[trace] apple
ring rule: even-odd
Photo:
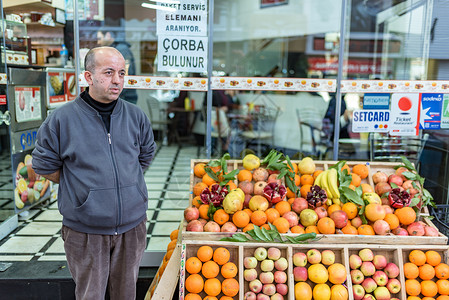
[[[377,300],[390,300],[391,296],[389,291],[386,287],[382,286],[383,287],[377,287],[374,291],[374,296],[376,299]]]
[[[383,271],[379,270],[375,272],[372,278],[373,278],[377,285],[378,286],[386,286],[388,282],[388,276]]]
[[[362,300],[377,300],[370,294],[365,294],[365,295]]]
[[[401,289],[401,285],[399,280],[395,278],[390,278],[392,279],[389,279],[386,286],[388,290],[389,290],[391,294],[395,294],[399,293]]]
[[[370,293],[374,291],[377,287],[377,285],[373,278],[369,277],[370,278],[365,278],[365,279],[362,284],[363,288],[364,288],[366,293]]]
[[[276,271],[274,274],[274,281],[277,283],[286,283],[287,281],[287,276],[286,272],[282,271]]]
[[[373,263],[369,261],[364,261],[361,266],[360,269],[364,275],[365,277],[374,275],[375,271],[376,271],[375,267]]]
[[[374,254],[371,249],[367,248],[366,248],[359,251],[359,255],[363,262],[364,261],[372,261],[374,257]]]
[[[331,265],[335,263],[335,253],[331,250],[324,250],[321,254],[322,258],[321,263],[325,265]]]
[[[244,272],[244,279],[249,282],[254,280],[257,279],[258,274],[256,269],[245,269]]]
[[[278,283],[277,285],[276,283],[276,292],[284,296],[288,294],[288,288],[287,284],[282,283]]]
[[[280,249],[273,247],[272,247],[267,250],[267,255],[268,259],[274,260],[274,261],[279,259],[281,257],[281,253]]]
[[[269,272],[273,270],[274,268],[274,264],[273,260],[267,259],[266,259],[261,262],[261,266],[260,266],[262,271],[265,272]]]
[[[359,300],[363,299],[364,295],[365,295],[365,291],[362,285],[353,285],[352,288],[353,288],[353,292],[354,300]]]
[[[258,293],[261,291],[262,291],[262,284],[260,280],[256,279],[252,281],[249,284],[249,289],[253,292],[257,294]]]
[[[364,280],[365,278],[363,274],[360,270],[351,270],[350,275],[351,275],[352,283],[355,284],[361,284]]]
[[[276,288],[274,284],[270,283],[268,284],[264,284],[263,287],[262,291],[264,295],[270,296],[274,295],[276,292]]]
[[[301,252],[298,252],[293,255],[293,262],[294,266],[301,267],[302,267],[306,266],[307,262],[307,256],[306,254]]]
[[[270,300],[282,300],[284,299],[283,295],[280,294],[280,293],[276,293],[270,297]]]
[[[317,264],[321,262],[321,254],[319,250],[315,249],[311,249],[307,251],[307,258],[309,263],[312,264]]]
[[[270,297],[269,296],[262,293],[258,293],[260,294],[257,294],[257,296],[256,300],[270,300]]]
[[[373,263],[374,265],[377,270],[381,270],[385,268],[387,264],[387,260],[385,256],[381,255],[375,255],[373,259]]]
[[[254,252],[254,256],[258,261],[262,261],[266,259],[268,254],[266,249],[262,247],[258,247]]]
[[[351,225],[357,228],[361,226],[363,223],[362,219],[360,217],[356,217],[351,220]]]
[[[270,271],[268,272],[264,272],[260,273],[259,278],[262,284],[266,284],[273,283],[274,279],[274,274]]]
[[[399,274],[399,267],[394,263],[388,263],[386,267],[385,266],[384,271],[388,277],[389,278],[396,278]]]
[[[257,259],[254,257],[245,257],[244,260],[244,267],[248,269],[255,269],[257,266]]]
[[[350,268],[353,269],[357,269],[361,267],[363,261],[361,259],[358,255],[354,254],[352,254],[351,256],[350,254],[349,260]]]
[[[288,262],[286,258],[284,257],[282,257],[280,258],[274,262],[274,267],[276,270],[283,271],[287,269],[288,267]]]
[[[306,281],[308,278],[308,272],[306,267],[294,267],[293,272],[294,277],[294,281]]]
[[[251,291],[249,291],[244,294],[244,299],[249,300],[256,300],[257,297],[255,293]]]

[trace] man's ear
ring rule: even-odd
[[[92,85],[93,81],[92,74],[91,72],[86,70],[84,73],[84,77],[86,81],[89,85],[89,86]]]

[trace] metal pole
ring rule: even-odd
[[[208,47],[207,68],[208,80],[207,96],[206,119],[206,156],[209,160],[211,156],[211,125],[212,103],[212,96],[211,83],[213,64],[213,31],[214,9],[214,0],[210,0],[209,3],[208,36]]]
[[[343,74],[343,62],[344,58],[343,57],[345,42],[345,31],[346,27],[345,24],[346,18],[346,14],[347,0],[342,0],[341,16],[340,33],[339,56],[338,70],[336,86],[336,99],[335,120],[334,125],[333,156],[333,160],[338,160],[339,146],[340,119],[341,107],[341,82]]]
[[[80,93],[79,78],[81,68],[80,70],[79,51],[79,26],[78,5],[78,0],[74,0],[73,3],[73,8],[74,12],[73,16],[74,44],[75,47],[74,52],[74,57],[75,75],[77,94],[79,95]]]

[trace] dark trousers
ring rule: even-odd
[[[62,235],[68,266],[76,285],[75,291],[76,299],[81,300],[93,299],[97,300],[101,299],[105,299],[106,290],[108,287],[111,300],[122,300],[135,299],[136,295],[136,284],[138,277],[139,266],[145,249],[146,241],[146,219],[133,229],[119,235],[104,235],[88,234],[75,231],[63,225],[62,230]]]

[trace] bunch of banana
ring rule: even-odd
[[[333,204],[340,204],[340,193],[338,189],[338,177],[337,170],[332,168],[324,171],[319,174],[316,178],[314,182],[314,184],[319,186],[326,191],[329,200],[330,199],[331,199]]]

